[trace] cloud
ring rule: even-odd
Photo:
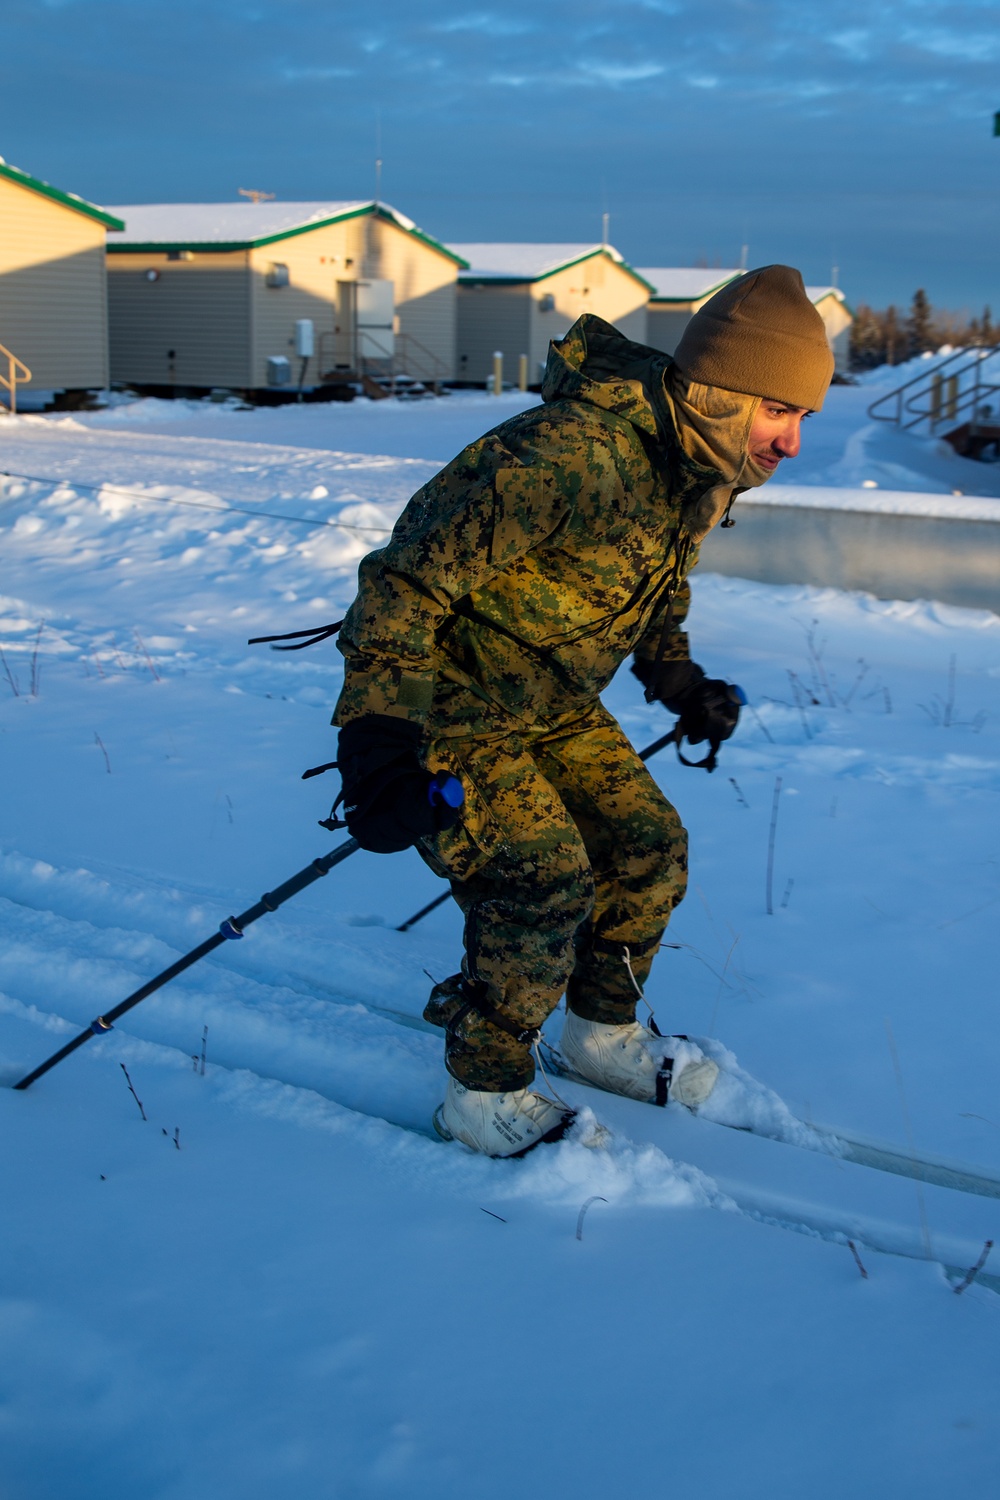
[[[537,29],[536,25],[524,19],[515,19],[508,16],[494,13],[477,12],[477,13],[462,14],[431,24],[430,29],[444,35],[468,32],[494,37],[519,36],[531,33]]]
[[[602,178],[623,248],[638,263],[660,264],[712,248],[731,260],[745,236],[781,224],[774,258],[816,257],[812,277],[827,277],[833,239],[848,283],[851,265],[906,279],[925,252],[956,282],[995,275],[979,236],[998,238],[1000,207],[981,185],[995,178],[999,145],[989,135],[996,107],[997,0],[832,0],[813,6],[791,0],[618,0],[380,0],[171,0],[4,0],[5,156],[59,185],[100,202],[230,198],[246,179],[290,199],[365,196],[372,192],[376,112],[381,118],[384,194],[442,237],[584,239],[599,234]],[[892,233],[894,202],[907,223],[906,236]],[[985,280],[977,300],[1000,299]]]

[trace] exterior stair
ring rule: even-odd
[[[921,436],[941,436],[965,457],[982,458],[986,449],[992,445],[995,452],[1000,452],[1000,401],[994,398],[1000,397],[1000,345],[979,345],[962,348],[873,402],[868,409],[870,419],[891,422],[901,431],[909,431]]]
[[[8,392],[7,407],[11,415],[16,415],[17,405],[17,385],[30,382],[32,375],[30,369],[0,342],[0,385]]]

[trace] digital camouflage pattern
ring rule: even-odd
[[[568,987],[568,1002],[582,1016],[609,1024],[634,1018],[637,994],[624,959],[627,948],[635,980],[642,985],[672,909],[684,895],[687,877],[686,835],[678,817],[610,714],[601,705],[553,729],[478,738],[452,737],[438,746],[474,798],[474,817],[428,843],[424,856],[441,874],[452,877],[454,894],[465,915],[464,973],[436,988],[424,1016],[436,1024],[447,1025],[469,995],[462,978],[484,986],[484,999],[518,1027],[539,1028]],[[529,1043],[516,1040],[473,1009],[448,1034],[446,1061],[450,1071],[468,1087],[503,1091],[527,1085],[535,1074]]]
[[[704,461],[714,451],[684,425],[670,357],[627,340],[600,319],[587,314],[550,353],[541,405],[509,419],[464,450],[409,501],[387,545],[361,561],[358,594],[338,635],[347,670],[333,722],[341,725],[366,713],[399,715],[423,727],[427,766],[460,775],[467,795],[461,823],[417,847],[431,866],[449,878],[466,918],[466,979],[485,984],[491,1006],[518,1026],[539,1026],[566,988],[573,1008],[594,1020],[632,1019],[636,997],[622,957],[627,945],[640,983],[686,880],[685,834],[678,818],[598,698],[626,657],[686,659],[687,572],[696,560],[698,541],[728,503],[757,400],[733,396],[710,430],[724,439],[718,468]],[[448,1066],[467,1086],[503,1090],[523,1086],[534,1074],[528,1047],[472,1011],[449,1038]],[[427,1014],[439,1023],[455,1012],[437,997]]]

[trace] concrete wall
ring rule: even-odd
[[[770,583],[796,583],[865,591],[886,599],[932,599],[955,605],[988,609],[1000,614],[1000,522],[951,519],[786,506],[737,504],[734,510],[736,527],[711,531],[702,544],[698,569]]]
[[[29,389],[46,390],[102,388],[109,382],[107,309],[104,267],[105,227],[100,223],[12,181],[0,177],[0,341],[33,371]]]

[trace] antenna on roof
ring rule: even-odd
[[[746,271],[747,267],[749,248],[748,244],[744,243],[741,247],[739,270]]]
[[[375,165],[375,192],[374,201],[377,206],[380,199],[381,173],[383,162],[382,158],[381,135],[381,111],[377,108],[375,127],[375,146],[376,150]]]
[[[255,204],[264,201],[273,200],[276,195],[262,190],[238,188],[238,194],[245,197],[250,200]]]
[[[602,246],[607,248],[609,240],[610,213],[606,210],[602,215]]]

